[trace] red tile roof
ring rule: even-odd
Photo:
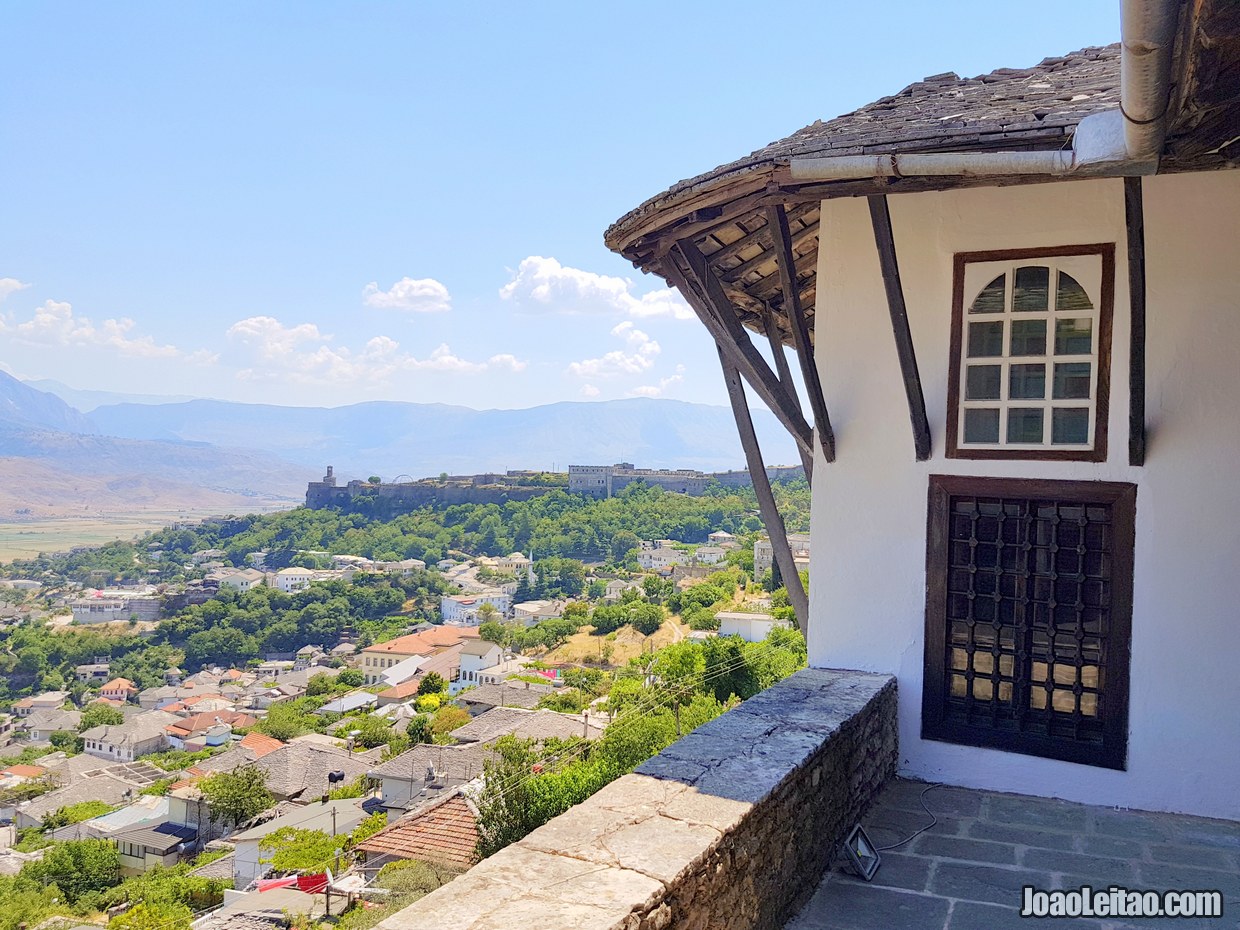
[[[134,691],[138,690],[133,682],[127,679],[118,677],[106,683],[102,686],[101,691],[113,691],[117,690]]]
[[[178,734],[189,735],[206,730],[217,723],[222,723],[238,727],[249,727],[257,723],[257,718],[250,715],[234,711],[208,712],[193,715],[167,725],[164,730]]]
[[[477,811],[472,801],[458,791],[441,801],[411,816],[395,822],[360,844],[358,848],[370,854],[391,856],[402,859],[416,859],[466,869],[475,863],[478,838]]]
[[[46,773],[46,769],[37,766],[25,764],[16,764],[4,770],[0,774],[28,778],[36,778],[40,777]]]
[[[286,744],[279,740],[261,733],[251,732],[240,741],[240,745],[254,753],[257,759],[269,753],[281,748]]]
[[[477,638],[479,634],[478,628],[453,627],[444,625],[369,646],[363,652],[370,653],[414,655],[424,654],[455,645],[468,638]]]
[[[417,695],[421,682],[419,678],[415,678],[393,687],[387,689],[378,693],[377,697],[384,700],[395,701],[403,700]]]

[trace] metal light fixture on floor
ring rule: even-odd
[[[881,864],[881,857],[878,850],[871,841],[861,825],[857,824],[850,833],[844,845],[844,853],[850,865],[858,875],[868,882],[872,880]]]

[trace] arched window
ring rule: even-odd
[[[1105,460],[1113,264],[1113,245],[1065,248],[1063,255],[1038,252],[976,253],[957,256],[948,431],[948,456],[964,458],[1035,458]]]

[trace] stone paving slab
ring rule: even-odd
[[[872,883],[866,883],[838,862],[786,930],[1025,930],[1051,925],[1094,930],[1240,930],[1240,823],[1176,815],[1093,807],[1062,801],[948,787],[929,789],[921,782],[892,778],[863,822],[872,840],[879,846],[899,844],[899,848],[882,852],[883,863]],[[1103,888],[1111,884],[1142,890],[1219,889],[1225,898],[1223,919],[1020,918],[1023,885],[1047,889]]]

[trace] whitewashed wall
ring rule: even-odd
[[[812,598],[809,643],[811,665],[891,672],[899,676],[901,772],[962,785],[1067,798],[1082,802],[1240,818],[1240,171],[1145,179],[1148,304],[1147,381],[1149,444],[1145,467],[1127,466],[1129,308],[1122,181],[1084,181],[889,197],[897,251],[933,437],[932,460],[917,462],[867,206],[862,198],[823,203],[816,326],[817,357],[838,442],[837,463],[817,462],[813,500]],[[1124,772],[920,739],[928,475],[938,474],[1131,481],[1138,485],[1128,771]],[[944,459],[953,252],[1116,242],[1116,281],[1108,461],[1104,463],[992,462]]]

